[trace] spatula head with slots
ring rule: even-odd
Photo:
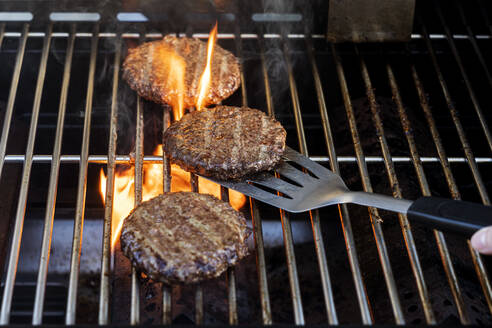
[[[297,213],[330,205],[349,202],[351,201],[350,193],[347,187],[341,178],[336,174],[290,148],[287,146],[283,156],[284,159],[273,172],[264,172],[248,178],[241,182],[231,181],[224,181],[208,177],[204,177],[225,187],[236,190],[246,195],[287,211]]]

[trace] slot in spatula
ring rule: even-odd
[[[461,233],[469,237],[477,230],[488,225],[492,225],[492,207],[469,202],[432,197],[422,197],[414,201],[399,199],[379,194],[355,191],[350,191],[338,175],[288,147],[287,146],[284,155],[284,161],[272,172],[263,172],[240,182],[232,181],[224,181],[208,177],[204,177],[226,187],[236,190],[246,195],[289,212],[297,213],[335,204],[350,203],[374,207],[400,213],[407,214],[409,219],[426,224],[435,229]]]

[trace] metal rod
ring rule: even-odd
[[[346,204],[339,206],[339,212],[343,230],[350,266],[354,281],[358,301],[361,312],[362,321],[365,325],[373,323],[371,311],[365,286],[363,281],[357,254],[348,211]],[[312,69],[319,108],[322,120],[324,136],[330,161],[330,165],[333,172],[340,174],[339,166],[337,158],[331,129],[324,94],[318,69],[314,55],[314,50],[311,38],[307,38],[307,50]]]
[[[462,5],[460,1],[455,1],[456,6],[457,6],[460,17],[468,33],[468,38],[471,43],[474,50],[485,74],[490,87],[492,87],[492,77],[489,70],[481,51],[477,43],[475,35],[473,33],[464,13]]]
[[[26,208],[30,179],[32,164],[32,159],[36,137],[36,131],[38,120],[45,78],[51,39],[52,24],[50,23],[47,29],[47,36],[44,40],[42,54],[40,62],[31,117],[28,140],[26,151],[26,160],[23,167],[21,187],[19,193],[19,199],[17,205],[14,228],[9,256],[7,271],[3,293],[0,320],[1,324],[8,324],[10,316],[13,292],[17,270],[20,249]]]
[[[397,106],[400,119],[407,141],[413,159],[414,165],[421,189],[424,196],[430,196],[431,194],[424,170],[419,160],[419,156],[412,130],[411,124],[405,111],[399,90],[393,71],[389,63],[387,63],[386,68],[390,85],[392,92],[393,98]],[[449,251],[443,233],[434,229],[434,233],[447,278],[456,304],[460,319],[463,324],[469,323],[469,317],[465,307],[463,298]]]
[[[67,100],[71,69],[75,40],[75,24],[71,25],[71,36],[68,41],[65,60],[63,78],[60,96],[56,133],[53,151],[53,159],[51,166],[49,185],[48,190],[44,225],[37,281],[32,322],[33,325],[38,325],[42,323],[43,310],[49,262],[53,224],[56,200],[59,174],[61,149],[62,143],[64,122]]]
[[[108,155],[89,155],[88,162],[92,164],[108,164]],[[134,164],[134,158],[129,155],[116,155],[115,160],[115,164]],[[5,155],[5,163],[23,163],[25,160],[25,155],[16,154],[18,155]],[[163,161],[162,156],[146,155],[143,159],[143,164],[161,164]],[[80,162],[80,155],[61,155],[60,160],[63,163],[71,163],[75,164]],[[52,160],[52,155],[41,155],[33,155],[33,163],[50,163]],[[337,163],[356,163],[358,159],[354,156],[336,156]],[[381,156],[366,156],[365,159],[366,163],[383,163],[385,159]],[[393,162],[398,163],[412,163],[412,158],[408,156],[393,156]],[[442,160],[438,157],[432,156],[423,156],[421,159],[422,163],[438,163]],[[465,157],[447,157],[447,163],[467,163],[468,159]],[[308,156],[312,161],[319,162],[331,162],[331,156]],[[475,157],[475,163],[492,163],[492,157]]]
[[[477,163],[473,153],[472,154],[471,148],[460,120],[458,112],[454,105],[454,101],[452,99],[446,82],[443,76],[432,45],[428,37],[427,28],[421,23],[425,42],[435,71],[440,83],[443,94],[454,124],[456,128],[466,158],[481,197],[484,203],[491,203],[480,173],[478,169]]]
[[[203,290],[201,284],[196,285],[195,296],[195,324],[199,325],[203,324],[203,318],[204,314],[203,305]],[[199,184],[198,177],[195,173],[190,173],[190,177],[191,191],[194,192],[199,192]]]
[[[144,134],[143,130],[144,126],[143,107],[142,98],[137,95],[137,110],[135,152],[135,178],[134,201],[135,207],[139,206],[142,202],[143,167],[143,160]],[[138,273],[135,267],[132,265],[131,275],[132,273],[131,292],[130,325],[138,325],[140,322],[140,285],[138,279]]]
[[[490,149],[492,150],[492,136],[489,129],[486,118],[483,114],[481,107],[479,103],[467,74],[461,60],[461,58],[458,52],[451,34],[442,14],[440,7],[434,2],[435,7],[438,16],[441,23],[444,28],[447,39],[456,62],[463,78],[465,85],[478,117],[483,131]]]
[[[138,39],[142,37],[152,39],[161,39],[164,35],[161,33],[145,33],[145,34],[129,32],[125,32],[120,35],[125,39]],[[193,33],[188,35],[185,33],[177,33],[177,37],[187,36],[202,39],[207,39],[209,35],[208,33]],[[284,35],[289,39],[304,39],[308,37],[306,34],[298,33],[291,33]],[[257,39],[262,36],[255,33],[241,33],[240,35],[241,39]],[[98,34],[99,38],[116,38],[118,33],[114,32],[100,32]],[[218,33],[217,38],[220,39],[235,39],[235,33]],[[266,39],[280,39],[283,35],[276,33],[265,33],[262,37]],[[28,32],[28,38],[41,38],[45,37],[45,32]],[[65,32],[56,32],[52,33],[52,38],[69,38],[69,33]],[[6,38],[18,38],[23,35],[19,32],[4,32]],[[92,38],[93,33],[89,32],[78,32],[76,35],[77,38]],[[429,34],[430,39],[446,39],[446,35],[438,33]],[[473,36],[477,39],[492,39],[492,34],[476,34]],[[452,34],[452,38],[460,40],[469,38],[468,34]],[[312,34],[309,36],[313,39],[326,39],[325,34]],[[422,39],[423,35],[416,33],[411,33],[411,39],[414,40]]]
[[[282,210],[279,211],[283,229],[284,247],[285,248],[287,264],[292,303],[294,314],[295,324],[300,325],[305,324],[300,288],[294,249],[292,233],[289,215]],[[272,106],[269,110],[269,114],[275,118],[275,115]],[[269,76],[264,76],[265,80],[267,80]],[[243,98],[243,103],[247,100]]]
[[[3,45],[3,41],[5,34],[5,23],[3,22],[1,23],[0,24],[0,50],[2,46]]]
[[[271,311],[270,297],[269,293],[266,269],[266,265],[263,236],[262,223],[262,219],[255,200],[249,197],[251,215],[256,253],[256,258],[258,278],[260,297],[260,301],[262,312],[262,320],[264,325],[270,325],[273,323]],[[248,102],[247,98],[247,94],[246,92],[242,94],[242,105],[246,107]],[[269,90],[269,85],[268,78],[266,74],[266,70],[264,67],[264,79],[265,87]],[[244,82],[244,73],[242,65],[241,68],[241,82]],[[263,63],[264,61],[264,53],[261,53]],[[240,88],[246,88],[243,83]],[[242,58],[239,53],[238,57]],[[272,106],[268,108],[274,108]],[[271,98],[270,103],[271,105]]]
[[[472,152],[462,126],[456,109],[450,95],[445,81],[440,70],[432,45],[429,40],[425,26],[422,23],[422,28],[428,50],[435,70],[437,75],[449,110],[456,128],[466,157],[483,203],[490,206],[490,200],[484,184],[477,166],[476,160]],[[492,311],[492,289],[488,275],[479,254],[469,245],[473,261],[490,311]],[[458,193],[453,197],[459,197]],[[453,178],[452,183],[455,185]],[[452,175],[450,171],[448,175]]]
[[[109,311],[110,283],[112,248],[111,242],[112,232],[112,222],[113,204],[114,184],[115,178],[114,174],[116,162],[115,160],[116,156],[117,135],[118,123],[118,97],[117,99],[119,80],[119,73],[121,57],[121,50],[122,42],[121,38],[117,38],[115,46],[115,53],[113,75],[113,83],[110,122],[110,127],[108,151],[107,177],[106,182],[105,206],[103,232],[103,239],[101,269],[98,323],[100,325],[105,325],[109,324]]]
[[[389,181],[393,191],[394,198],[402,198],[402,193],[396,173],[395,168],[386,138],[381,118],[379,114],[379,106],[377,102],[373,87],[366,64],[365,60],[359,53],[357,46],[355,46],[355,52],[359,58],[362,75],[366,89],[366,94],[368,98],[374,124],[382,152]],[[411,266],[416,282],[423,309],[427,324],[435,324],[436,320],[433,311],[427,286],[424,277],[423,272],[410,225],[406,215],[399,213],[398,216]]]
[[[395,318],[396,324],[404,324],[405,322],[390,262],[380,222],[376,219],[379,217],[378,210],[370,207],[369,212],[379,256],[393,311]],[[354,114],[343,68],[334,45],[332,43],[331,47],[341,88],[348,120],[355,149],[363,187],[365,192],[373,192],[365,160],[358,133]]]
[[[99,24],[94,25],[94,36],[91,41],[91,50],[87,89],[84,125],[80,164],[79,171],[75,217],[71,255],[69,281],[67,301],[67,307],[65,319],[65,324],[70,325],[75,324],[79,272],[80,260],[80,255],[82,244],[83,223],[84,219],[86,190],[87,182],[88,156],[89,148],[90,130],[92,111],[92,105],[94,86],[94,79],[96,64]]]
[[[328,321],[331,324],[338,324],[338,320],[334,300],[326,255],[321,229],[319,211],[315,210],[313,211],[309,211],[313,232],[313,238],[315,242],[315,246],[321,278],[326,310],[327,311]],[[308,149],[305,137],[300,105],[298,97],[298,92],[290,59],[290,52],[288,46],[287,41],[283,39],[283,48],[285,61],[289,77],[289,85],[291,93],[291,98],[293,106],[298,140],[300,151],[303,155],[308,156]]]
[[[237,303],[236,286],[235,271],[234,267],[229,267],[227,271],[228,296],[229,316],[229,325],[237,325],[238,323]],[[229,192],[227,188],[220,186],[221,201],[222,200],[226,202],[229,202]]]
[[[22,65],[24,57],[26,43],[27,41],[27,36],[29,28],[29,24],[23,24],[22,37],[19,43],[10,89],[5,113],[3,122],[2,133],[0,139],[0,176],[2,175],[5,158],[7,144],[9,132],[11,125],[12,117],[14,106],[20,75]],[[2,322],[1,313],[0,315],[0,323]]]
[[[172,287],[162,284],[162,324],[166,325],[171,324],[172,320]],[[163,163],[163,192],[166,193],[171,191],[171,170],[170,163],[167,158],[165,152],[163,151],[162,159]],[[164,108],[163,113],[163,124],[162,131],[163,137],[165,131],[169,126],[171,121],[170,110]]]

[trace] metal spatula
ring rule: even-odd
[[[379,208],[408,215],[409,219],[427,224],[431,227],[436,229],[461,233],[470,236],[477,230],[488,225],[492,225],[492,207],[463,201],[452,200],[434,197],[423,197],[413,201],[406,200],[373,193],[350,191],[338,175],[306,157],[287,147],[284,156],[284,160],[274,172],[265,172],[247,179],[243,182],[223,181],[208,177],[206,178],[228,188],[236,190],[246,195],[266,203],[290,212],[302,212],[334,204],[351,203]],[[294,167],[299,165],[301,169]]]

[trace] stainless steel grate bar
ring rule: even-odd
[[[271,309],[270,299],[266,269],[262,224],[262,219],[255,201],[253,198],[249,198],[255,245],[257,268],[262,316],[263,324],[270,325],[273,323]],[[271,100],[268,96],[270,92],[268,76],[266,72],[264,53],[261,52],[264,82],[267,94],[267,103],[270,101],[271,106]],[[242,93],[242,105],[246,107],[248,102],[246,93]],[[244,73],[242,65],[241,68],[241,82],[244,83]],[[242,59],[242,55],[238,57]]]
[[[52,23],[47,26],[47,36],[44,40],[42,53],[36,85],[32,114],[29,131],[28,142],[26,150],[26,160],[23,167],[21,188],[20,189],[15,218],[15,222],[11,245],[3,295],[0,319],[1,324],[9,324],[13,292],[17,271],[22,235],[31,173],[33,152],[36,138],[36,130],[39,116],[41,100],[43,91],[51,39]]]
[[[89,155],[88,162],[92,164],[108,164],[108,155]],[[25,160],[25,155],[15,155],[13,154],[4,156],[4,161],[7,163],[23,163]],[[115,160],[115,164],[130,164],[134,163],[134,159],[129,155],[116,155]],[[162,156],[146,155],[143,159],[144,164],[158,164],[163,162]],[[33,155],[33,163],[49,163],[53,160],[53,155],[39,155]],[[63,163],[80,163],[80,155],[61,155],[60,160]],[[358,159],[354,156],[336,156],[337,163],[356,163]],[[407,156],[393,156],[393,162],[398,163],[412,163],[412,158]],[[365,159],[366,163],[379,163],[384,162],[384,158],[381,156],[366,156]],[[438,157],[428,156],[424,156],[420,158],[422,163],[438,163],[442,160]],[[468,159],[465,157],[447,157],[447,163],[467,163]],[[330,162],[330,156],[310,156],[309,158],[316,162]],[[475,157],[475,163],[492,163],[492,157]]]
[[[405,322],[392,270],[380,222],[378,220],[379,215],[377,209],[369,208],[370,217],[373,228],[374,234],[379,256],[385,279],[395,318],[396,324],[404,324]],[[332,44],[331,47],[343,97],[348,120],[356,153],[364,191],[369,192],[373,192],[359,137],[347,84],[344,71],[336,50],[335,45]]]
[[[106,185],[105,206],[103,232],[103,244],[101,264],[101,270],[99,304],[98,324],[103,325],[110,324],[109,311],[110,288],[111,260],[113,253],[111,242],[112,236],[112,224],[113,202],[115,175],[116,153],[118,122],[118,100],[119,72],[120,68],[122,39],[118,37],[115,46],[115,52],[113,74],[113,82],[111,106],[109,138],[108,153],[107,174]]]
[[[379,108],[364,57],[360,55],[357,46],[355,46],[355,52],[359,58],[362,75],[366,89],[366,93],[369,101],[372,117],[384,159],[388,178],[393,190],[393,196],[396,198],[402,198],[402,193],[397,176],[395,168],[386,138],[382,120],[379,114]],[[425,317],[428,324],[435,324],[436,320],[433,311],[427,286],[424,277],[423,272],[418,254],[410,225],[407,216],[399,213],[398,216],[411,266],[415,278]]]
[[[172,320],[172,288],[163,284],[162,285],[162,324],[166,325],[171,324]],[[165,193],[171,191],[171,169],[170,164],[168,160],[164,151],[163,152],[162,158],[163,166],[163,192]],[[163,120],[162,135],[164,135],[165,130],[169,127],[171,120],[171,115],[169,110],[163,110]]]
[[[84,219],[86,191],[89,148],[90,130],[92,111],[92,105],[94,86],[94,79],[96,64],[98,41],[98,36],[99,24],[94,25],[94,36],[91,41],[91,50],[87,89],[84,124],[82,144],[77,193],[76,208],[73,237],[70,265],[70,271],[67,302],[67,310],[65,318],[65,324],[70,325],[75,324],[76,316],[76,307],[78,284],[80,261],[80,255],[82,243],[83,223]]]
[[[338,320],[334,302],[333,292],[329,272],[321,229],[319,210],[309,211],[313,232],[313,238],[315,242],[315,246],[320,272],[322,282],[322,286],[328,318],[329,324],[338,324]],[[298,132],[297,136],[300,150],[303,155],[308,156],[308,149],[304,131],[304,126],[301,114],[301,110],[299,101],[297,88],[290,59],[290,52],[287,41],[283,40],[284,46],[283,48],[285,61],[289,77],[289,84],[291,92],[291,98],[293,106],[296,126]]]
[[[134,207],[136,207],[142,203],[143,166],[144,132],[143,101],[141,97],[137,96],[136,128],[135,153],[135,178],[134,201]],[[139,274],[134,266],[132,266],[131,271],[132,278],[131,281],[131,294],[130,317],[130,325],[138,325],[140,322],[140,284],[138,278],[138,274]]]
[[[18,47],[14,69],[12,79],[10,90],[3,122],[2,133],[0,139],[0,176],[2,175],[5,158],[8,137],[11,124],[14,106],[20,75],[22,65],[24,57],[25,48],[27,41],[27,36],[29,28],[29,24],[23,24],[22,36]],[[0,315],[0,322],[2,321],[1,314]],[[2,36],[4,35],[2,32]]]
[[[393,98],[397,106],[400,119],[413,160],[414,165],[421,189],[424,196],[431,196],[431,194],[423,168],[419,160],[419,156],[408,116],[406,114],[397,84],[391,66],[387,62],[386,67],[389,82],[392,92]],[[463,324],[469,323],[469,317],[465,307],[461,290],[457,278],[454,267],[443,233],[434,229],[434,233],[439,251],[441,257],[448,282],[450,286],[460,319]]]
[[[38,325],[42,323],[43,310],[49,262],[53,224],[56,200],[58,182],[60,163],[60,158],[63,134],[63,130],[70,76],[73,54],[75,39],[75,34],[76,26],[72,23],[71,30],[71,36],[68,41],[65,61],[63,78],[59,105],[57,125],[56,133],[53,151],[53,159],[51,167],[48,195],[40,256],[40,260],[37,280],[32,322],[33,325]]]
[[[344,204],[339,206],[339,210],[348,257],[353,277],[359,305],[361,312],[362,322],[365,324],[371,324],[373,321],[365,285],[363,281],[358,259],[347,206]],[[307,50],[312,69],[320,113],[322,121],[324,135],[331,169],[335,173],[340,174],[338,162],[340,160],[337,158],[327,109],[320,77],[314,54],[314,49],[312,44],[312,40],[308,37],[307,42]]]
[[[485,62],[485,60],[481,51],[477,43],[475,35],[474,35],[470,26],[466,18],[460,1],[455,1],[456,6],[458,7],[458,11],[461,19],[467,31],[469,40],[472,45],[473,49],[474,49],[478,59],[487,78],[488,83],[492,88],[492,77],[490,74],[488,67]]]
[[[444,28],[447,38],[449,44],[454,57],[462,76],[468,93],[478,117],[490,149],[492,150],[492,136],[480,105],[474,91],[468,76],[464,67],[462,61],[448,27],[442,14],[441,8],[434,2],[437,14],[441,23]]]
[[[282,225],[284,242],[288,271],[290,288],[294,314],[295,323],[299,325],[304,324],[304,315],[303,310],[297,270],[292,233],[289,215],[284,210],[279,210]],[[269,108],[269,115],[275,117],[273,106]],[[247,107],[246,100],[243,94],[243,105]],[[268,79],[268,75],[264,76],[266,82]],[[242,83],[244,83],[244,77],[242,77]],[[273,102],[271,102],[272,106]]]
[[[162,323],[166,325],[167,324],[171,324],[172,320],[172,297],[171,299],[172,292],[172,288],[163,284],[161,290],[162,288]],[[163,192],[165,193],[171,191],[171,171],[170,164],[167,158],[165,153],[163,152],[162,158],[163,164]],[[163,125],[162,130],[163,136],[165,131],[169,126],[171,121],[170,114],[170,110],[163,110]]]

